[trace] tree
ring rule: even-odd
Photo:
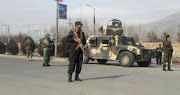
[[[180,32],[177,33],[177,37],[176,41],[179,42],[180,42]]]
[[[164,41],[165,40],[167,35],[169,35],[166,31],[162,33],[160,41]]]
[[[19,50],[18,46],[14,40],[13,39],[11,40],[10,41],[6,46],[7,52],[12,55],[14,55],[18,54]]]
[[[69,55],[71,44],[72,43],[66,42],[66,37],[63,37],[61,40],[61,42],[58,46],[58,50],[57,55],[60,57],[68,57]]]
[[[159,40],[157,36],[154,32],[154,31],[150,32],[149,32],[147,36],[147,41],[150,42],[158,42]]]
[[[0,54],[5,54],[6,52],[6,47],[4,43],[0,41]]]

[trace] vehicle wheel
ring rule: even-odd
[[[88,64],[89,60],[90,60],[89,55],[88,49],[87,51],[86,49],[83,53],[83,64]]]
[[[97,59],[98,63],[101,64],[106,64],[107,60],[103,59]]]
[[[122,52],[119,56],[119,64],[123,67],[129,67],[133,66],[134,62],[134,56],[131,52],[127,51]]]
[[[147,61],[141,62],[137,62],[140,67],[148,67],[151,63],[151,59],[150,59]]]

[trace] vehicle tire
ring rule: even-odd
[[[148,67],[151,63],[151,59],[150,59],[147,61],[141,62],[137,62],[140,67]]]
[[[86,49],[83,53],[83,64],[88,64],[89,60],[90,60],[89,55],[88,49],[87,51]]]
[[[101,64],[106,64],[107,62],[107,60],[103,59],[97,59],[98,63]]]
[[[132,53],[128,51],[126,51],[122,52],[119,56],[119,64],[123,67],[129,67],[133,66],[134,62],[134,58],[135,59],[133,54]]]

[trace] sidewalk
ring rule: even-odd
[[[0,54],[0,57],[5,57],[18,58],[26,59],[26,56],[20,55],[12,55],[4,54]],[[50,60],[53,61],[62,61],[67,62],[69,60],[66,58],[62,58],[54,57]],[[33,56],[33,60],[43,60],[43,57],[41,57]]]

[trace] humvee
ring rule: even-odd
[[[117,19],[112,19],[105,22],[105,23],[103,27],[99,28],[99,33],[100,31],[101,35],[96,35],[90,36],[87,40],[87,45],[84,52],[83,59],[83,63],[86,64],[90,61],[88,60],[93,60],[91,61],[97,60],[99,64],[104,64],[108,61],[119,61],[120,66],[126,67],[130,67],[133,66],[133,65],[136,61],[140,67],[148,67],[151,63],[151,61],[152,51],[141,46],[137,46],[135,43],[133,38],[131,37],[127,37],[123,35],[123,30],[121,21]]]

